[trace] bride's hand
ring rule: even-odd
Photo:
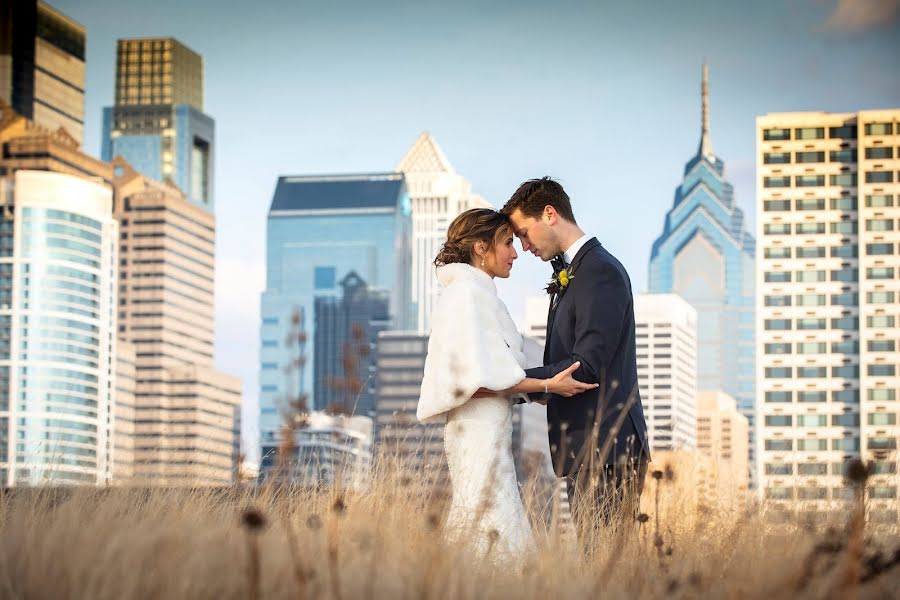
[[[572,373],[580,367],[580,361],[576,361],[571,366],[547,381],[547,390],[551,393],[565,397],[570,397],[598,387],[598,384],[592,384],[580,382],[572,377]]]

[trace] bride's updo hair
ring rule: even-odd
[[[474,247],[479,240],[486,243],[488,251],[493,248],[513,234],[513,228],[508,216],[492,209],[484,208],[475,208],[466,211],[457,216],[450,225],[448,230],[447,239],[434,261],[435,266],[441,266],[454,263],[462,263],[471,264],[475,254]]]

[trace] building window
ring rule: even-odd
[[[868,171],[865,178],[867,183],[892,183],[894,180],[894,175],[893,171]]]
[[[827,367],[811,366],[799,366],[797,369],[797,378],[825,378],[827,375]],[[802,392],[802,391],[798,393],[798,400],[805,395],[811,392]],[[799,400],[802,401],[809,401],[814,402],[818,400]]]
[[[895,340],[871,340],[867,342],[867,348],[869,352],[894,352],[896,347]]]
[[[770,451],[791,451],[793,447],[792,440],[786,439],[766,439],[765,442],[765,450]]]
[[[765,393],[765,403],[792,403],[792,392],[783,390],[777,390],[775,391],[769,391]]]
[[[856,282],[858,279],[858,269],[853,269],[846,268],[838,271],[831,271],[831,281],[840,282]]]
[[[279,364],[275,363],[265,362],[267,363],[262,363],[261,366],[262,370],[276,370],[278,369],[278,365]]]
[[[826,256],[825,247],[806,246],[804,247],[798,247],[796,250],[796,254],[797,258],[821,258]]]
[[[844,293],[831,295],[831,304],[835,306],[854,307],[858,305],[858,294],[854,292],[848,292]]]
[[[868,413],[868,424],[870,425],[887,426],[896,424],[897,418],[895,413]]]
[[[831,127],[829,129],[829,137],[833,139],[840,139],[851,140],[857,138],[857,127],[854,125],[843,125],[845,126]]]
[[[830,151],[830,161],[834,163],[856,163],[857,157],[855,149],[841,149],[841,150]]]
[[[859,438],[853,437],[848,437],[846,438],[832,440],[832,449],[836,451],[851,452],[855,452],[859,451],[860,444],[859,443]]]
[[[874,377],[893,377],[896,373],[896,369],[894,365],[890,364],[880,364],[876,365],[868,365],[867,372],[868,375]]]
[[[784,354],[791,354],[791,343],[766,343],[765,346],[765,354],[773,355]]]
[[[832,353],[837,354],[851,355],[858,354],[859,352],[858,342],[850,340],[837,342],[832,342]]]
[[[795,139],[800,140],[805,140],[824,139],[825,135],[824,127],[809,127],[805,128],[795,128]]]
[[[826,328],[826,320],[823,318],[803,318],[797,320],[797,330],[822,330]]]
[[[826,275],[825,271],[801,271],[797,273],[796,281],[801,283],[805,283],[822,282],[826,280]]]
[[[797,223],[795,228],[796,234],[801,235],[821,234],[825,233],[825,223],[812,223],[806,222],[804,223]]]
[[[783,235],[790,234],[791,232],[790,224],[786,223],[776,223],[772,224],[764,224],[764,235]]]
[[[763,130],[763,139],[766,141],[783,141],[790,140],[791,136],[790,129],[782,128],[774,128],[770,129]]]
[[[895,499],[897,496],[897,488],[892,486],[871,486],[868,490],[869,497],[873,499]]]
[[[774,153],[764,153],[763,157],[764,159],[764,164],[787,164],[791,162],[791,156],[789,152],[776,152]]]
[[[852,235],[857,233],[857,221],[842,221],[842,222],[830,224],[830,230],[832,234]]]
[[[827,440],[821,439],[799,439],[797,442],[798,451],[809,451],[807,452],[824,451],[828,449]]]
[[[866,253],[871,256],[884,255],[894,255],[894,245],[891,243],[877,243],[873,244],[866,244]]]
[[[796,163],[819,163],[824,162],[825,156],[824,152],[818,151],[819,152],[814,151],[810,152],[796,152]]]
[[[843,196],[839,198],[832,198],[830,202],[830,206],[832,210],[852,211],[857,209],[858,204],[856,196]]]
[[[801,199],[797,199],[795,208],[799,211],[803,211],[824,210],[825,206],[825,198],[803,198]]]
[[[893,151],[893,147],[887,146],[880,146],[876,147],[867,147],[865,150],[865,157],[868,159],[892,159],[894,154]]]
[[[833,318],[831,321],[831,328],[834,330],[854,331],[858,329],[858,317],[849,317]]]
[[[827,499],[827,493],[828,489],[824,487],[799,487],[797,490],[797,500],[807,500],[811,501]]]
[[[859,413],[845,413],[837,415],[832,415],[831,421],[833,426],[848,427],[859,427]]]
[[[789,330],[792,328],[792,323],[790,319],[765,319],[765,330],[776,330],[778,331]]]
[[[798,475],[809,476],[813,476],[828,475],[828,467],[827,463],[801,463],[797,465],[798,469]]]
[[[869,123],[865,125],[865,135],[892,135],[893,131],[893,125],[889,122],[883,122],[881,123]]]
[[[825,175],[797,175],[795,178],[795,185],[798,187],[817,187],[824,186],[825,182]]]
[[[867,326],[871,328],[893,328],[895,324],[895,317],[892,315],[876,315],[867,317]]]
[[[880,279],[878,280],[893,279],[894,277],[894,267],[874,267],[872,268],[868,268],[866,272],[868,279]]]
[[[766,415],[765,418],[765,425],[773,427],[789,427],[793,425],[793,420],[791,415]]]
[[[792,301],[791,296],[787,295],[775,295],[771,296],[765,296],[765,306],[780,307],[791,306]]]
[[[859,365],[844,365],[842,366],[836,366],[832,367],[832,377],[837,378],[856,379],[859,375]]]
[[[765,372],[765,376],[767,379],[790,378],[792,375],[792,367],[766,367]],[[767,396],[766,402],[770,401]]]
[[[787,283],[791,282],[791,271],[767,271],[764,275],[765,282],[774,283]]]
[[[790,176],[775,176],[771,177],[764,177],[764,188],[786,188],[791,186],[791,180]]]
[[[866,206],[878,208],[885,207],[892,207],[894,204],[892,195],[888,194],[879,194],[875,195],[866,195]]]
[[[817,414],[813,415],[798,415],[797,420],[797,425],[800,427],[823,427],[827,425],[827,419],[826,415],[820,415]]]
[[[767,499],[774,500],[793,500],[794,496],[793,492],[793,488],[780,486],[771,486],[766,488],[765,494]]]
[[[840,174],[832,174],[830,177],[830,185],[844,187],[852,187],[857,185],[857,177],[856,173],[842,173]]]
[[[766,247],[764,251],[765,258],[770,259],[780,259],[791,258],[791,247]]]
[[[796,306],[826,306],[826,296],[823,294],[804,294],[796,296]]]
[[[766,463],[765,467],[765,471],[767,475],[793,475],[793,465],[789,463]]]
[[[322,267],[317,265],[314,270],[314,285],[315,289],[320,290],[333,289],[336,284],[336,272],[335,267],[331,266]]]
[[[262,324],[265,325],[277,325],[278,323],[278,318],[276,317],[267,317],[262,319]]]
[[[274,340],[263,340],[262,343],[262,347],[265,348],[274,348],[278,347],[278,342]]]
[[[894,231],[894,223],[893,219],[868,219],[866,222],[866,230],[875,232]]]
[[[844,390],[832,391],[832,402],[848,404],[859,404],[859,390],[846,389]]]
[[[892,388],[881,388],[879,389],[872,389],[868,390],[868,400],[878,402],[887,402],[896,400],[896,389]]]
[[[790,211],[791,209],[790,200],[765,200],[764,203],[764,212],[785,211]]]
[[[843,246],[836,246],[831,248],[831,256],[839,258],[856,258],[858,255],[858,248],[856,245],[852,245],[848,244]]]
[[[869,439],[868,445],[870,450],[897,450],[897,439],[893,437],[875,437]]]

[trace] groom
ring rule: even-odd
[[[531,399],[546,401],[550,449],[556,475],[565,478],[575,523],[585,537],[599,524],[611,524],[616,518],[631,519],[635,518],[649,459],[647,428],[638,389],[633,302],[630,280],[624,266],[593,237],[588,237],[577,225],[568,196],[559,183],[547,177],[525,181],[501,210],[510,218],[524,250],[554,264],[554,280],[548,288],[550,300],[543,366],[527,370],[527,376],[547,380],[579,360],[582,364],[572,377],[587,383],[598,383],[600,387],[569,398],[536,393]]]

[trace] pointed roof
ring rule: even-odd
[[[710,133],[709,112],[708,75],[708,66],[705,62],[702,67],[702,82],[701,86],[702,106],[702,122],[701,139],[697,154],[707,157],[709,160],[714,161],[715,157],[712,146]]]
[[[455,170],[433,137],[427,131],[423,131],[419,137],[397,166],[396,170],[405,173],[432,173],[436,172],[455,173]]]

